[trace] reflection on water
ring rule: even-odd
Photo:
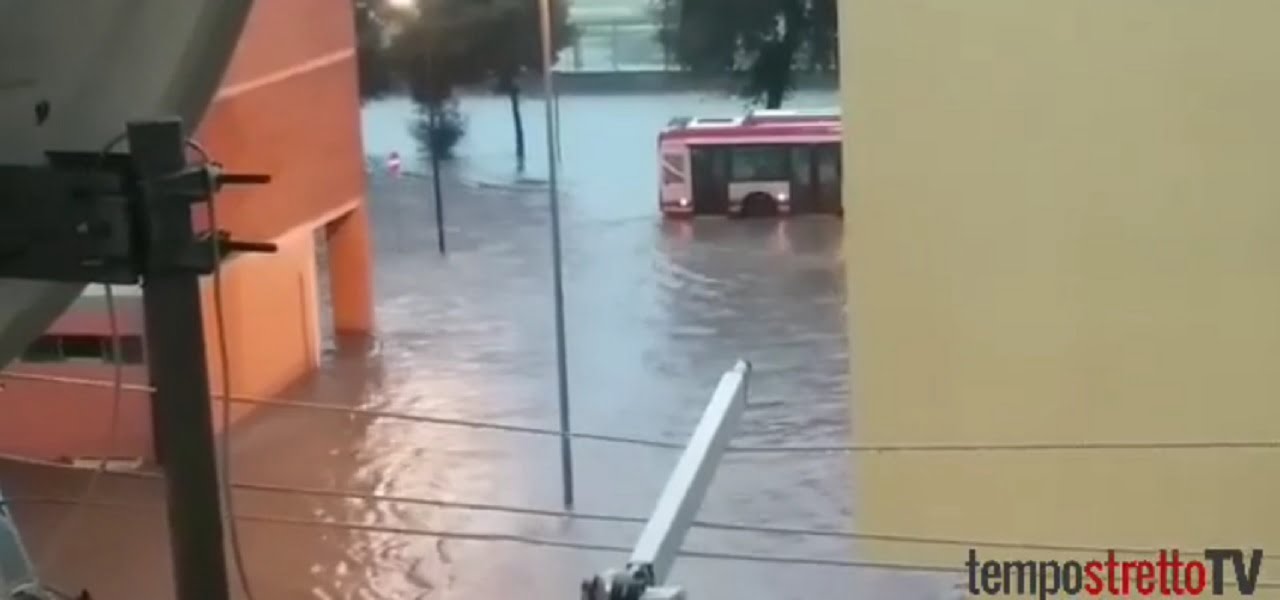
[[[573,419],[577,430],[685,441],[722,371],[741,355],[755,363],[751,405],[738,440],[743,444],[847,442],[845,327],[839,221],[826,217],[773,221],[664,222],[656,216],[653,132],[673,114],[734,111],[735,103],[689,97],[564,98],[566,292]],[[331,352],[322,371],[287,395],[295,398],[382,410],[554,426],[556,397],[546,198],[537,187],[512,186],[509,121],[501,98],[468,100],[472,126],[458,160],[446,174],[448,257],[436,256],[428,182],[373,178],[371,192],[377,251],[378,342],[365,352]],[[394,495],[558,507],[560,486],[556,440],[288,409],[263,411],[235,433],[236,479]],[[497,598],[519,585],[521,598],[576,596],[580,579],[626,559],[612,554],[245,522],[242,536],[258,598]],[[734,455],[723,466],[701,514],[708,519],[847,529],[851,521],[845,456]],[[454,531],[499,532],[618,545],[631,545],[639,528],[347,500],[241,492],[237,509],[245,513]],[[166,589],[167,565],[162,516],[95,510],[63,561],[51,568],[58,581],[90,584],[107,600]],[[582,442],[576,444],[579,510],[647,515],[677,454],[672,451]],[[771,566],[686,559],[673,574],[699,597],[813,599],[850,585],[852,573],[832,567]],[[686,548],[847,558],[851,549],[836,541],[700,532],[690,535]],[[403,107],[393,101],[368,110],[369,151],[407,150]],[[67,477],[39,469],[6,466],[6,486],[72,494]],[[154,483],[114,480],[105,494],[113,500],[159,502]],[[60,508],[23,507],[35,547]],[[528,118],[531,150],[543,132]],[[530,156],[530,174],[541,173],[544,156]],[[527,103],[528,114],[540,114],[538,102]]]

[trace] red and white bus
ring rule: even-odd
[[[806,213],[841,214],[840,187],[842,167],[840,153],[841,129],[839,111],[758,110],[735,118],[676,118],[658,135],[660,174],[660,209],[668,216],[686,216],[698,214],[722,214],[740,216],[755,216]]]

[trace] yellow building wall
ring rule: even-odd
[[[845,132],[846,247],[850,298],[854,433],[858,444],[1280,440],[1280,34],[1280,3],[1275,0],[842,0],[840,4]],[[1263,546],[1280,556],[1280,450],[1225,450],[865,453],[855,459],[858,528],[903,534],[1120,546]],[[864,558],[963,566],[967,548],[867,543]],[[1280,562],[1268,556],[1261,579],[1280,582]],[[1017,558],[1026,552],[978,549],[988,558]]]

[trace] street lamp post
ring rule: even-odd
[[[571,509],[574,503],[574,490],[568,384],[562,267],[558,188],[558,143],[558,121],[556,114],[553,66],[554,67],[551,11],[550,0],[540,0],[540,8],[544,101],[546,113],[549,204],[550,209],[557,367],[563,495],[564,507]]]

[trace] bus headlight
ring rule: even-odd
[[[782,202],[787,202],[789,199],[789,195],[786,193],[781,193],[777,194],[777,201]]]
[[[678,202],[678,204],[682,207],[687,207],[689,204],[689,199],[686,197],[681,197]]]

